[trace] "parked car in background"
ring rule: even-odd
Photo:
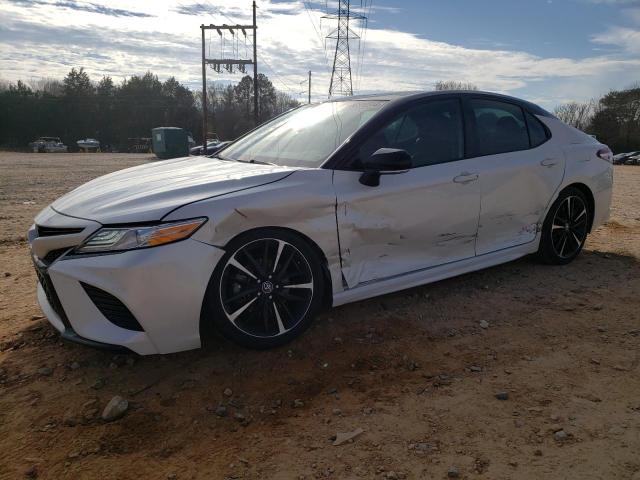
[[[215,331],[248,348],[269,348],[284,344],[303,333],[323,306],[336,306],[478,270],[534,253],[543,264],[566,265],[578,256],[590,231],[608,220],[613,178],[611,149],[531,103],[501,94],[450,91],[341,98],[288,111],[235,141],[215,157],[184,158],[155,162],[115,172],[76,188],[39,213],[27,235],[38,277],[37,296],[44,313],[65,338],[98,346],[122,346],[141,354],[168,353],[195,348],[216,338]],[[549,292],[557,292],[558,270],[548,269]]]
[[[614,164],[625,164],[627,160],[631,157],[638,155],[640,155],[640,151],[632,151],[634,152],[620,153],[614,156],[613,161]]]
[[[639,154],[630,156],[626,158],[625,163],[627,165],[640,165],[640,152]]]
[[[197,146],[191,149],[190,152],[191,155],[212,155],[216,153],[221,150],[232,142],[228,141],[220,142],[222,141],[212,141],[207,143],[206,153],[201,145]]]
[[[77,141],[76,143],[79,148],[81,152],[100,152],[100,143],[97,139],[91,138],[87,138],[83,139]]]
[[[67,152],[68,150],[67,146],[63,144],[59,137],[40,137],[29,145],[32,149],[34,153],[50,153]]]

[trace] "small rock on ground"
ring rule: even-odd
[[[449,468],[447,472],[447,477],[450,478],[459,478],[460,475],[458,470],[457,467],[453,466]]]
[[[216,409],[214,413],[220,417],[225,417],[227,414],[227,408],[223,405],[219,405]]]
[[[104,409],[102,415],[102,419],[106,421],[113,421],[123,416],[127,410],[129,405],[127,400],[120,396],[116,395],[109,402]]]
[[[557,441],[564,441],[568,439],[568,434],[563,430],[559,430],[554,433],[554,439]]]
[[[353,431],[341,433],[337,433],[333,442],[333,446],[339,446],[352,440],[353,440],[364,432],[363,428],[359,428]]]

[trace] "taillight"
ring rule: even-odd
[[[613,154],[611,150],[607,147],[606,147],[599,150],[598,149],[597,156],[600,158],[610,163],[613,163]]]

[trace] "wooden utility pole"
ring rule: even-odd
[[[254,122],[256,126],[259,121],[259,92],[257,62],[257,33],[256,2],[254,0],[252,5],[253,9],[253,23],[250,25],[229,25],[225,24],[221,25],[201,25],[202,39],[202,57],[203,105],[203,144],[206,149],[208,122],[208,112],[206,84],[206,66],[210,65],[217,73],[221,73],[223,68],[230,73],[234,73],[234,66],[241,72],[245,74],[247,65],[253,65]],[[252,32],[253,36],[253,59],[229,58],[207,58],[205,54],[206,30],[216,30],[222,40],[224,32],[228,32],[235,38],[242,33],[246,40],[248,31]],[[238,55],[237,49],[235,49],[232,56]]]
[[[258,77],[257,68],[257,34],[256,11],[256,4],[255,0],[253,2],[253,38],[253,72],[254,76],[253,80],[254,86],[254,117],[255,125],[257,126],[259,122],[259,104],[258,100],[259,96]]]
[[[207,150],[207,139],[208,121],[207,116],[208,116],[207,93],[206,71],[205,54],[205,30],[204,25],[201,25],[202,39],[202,80],[203,84],[202,95],[203,121],[203,134],[203,146],[205,154]]]

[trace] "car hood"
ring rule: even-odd
[[[97,178],[77,188],[55,201],[50,207],[62,214],[92,220],[105,224],[113,224],[157,221],[176,208],[192,202],[270,183],[283,179],[295,170],[294,168],[220,160],[204,157],[188,157],[172,160],[159,161],[122,170]]]

